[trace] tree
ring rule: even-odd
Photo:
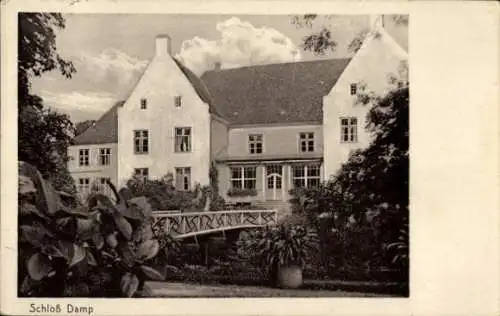
[[[77,136],[81,134],[90,127],[97,121],[94,120],[87,120],[80,122],[76,123],[75,128],[75,136]]]
[[[18,20],[19,31],[18,44],[18,155],[20,160],[30,163],[37,167],[45,177],[52,180],[57,189],[61,189],[71,193],[75,191],[73,182],[66,167],[68,159],[67,149],[71,142],[74,132],[74,128],[69,116],[52,111],[45,108],[42,99],[31,91],[31,81],[33,77],[38,77],[47,72],[56,70],[69,79],[76,70],[71,62],[64,59],[59,55],[56,49],[56,30],[65,28],[65,21],[60,13],[21,13]]]
[[[334,51],[338,44],[332,37],[331,30],[331,25],[327,23],[332,19],[333,15],[326,15],[320,16],[316,14],[306,14],[292,17],[292,24],[294,24],[300,28],[308,28],[312,30],[313,26],[317,25],[321,23],[321,25],[316,31],[312,32],[303,38],[302,46],[305,51],[309,51],[319,55],[325,54],[329,51]],[[355,53],[360,47],[369,31],[369,28],[364,28],[356,34],[349,44],[347,49],[351,53]],[[391,15],[390,17],[396,25],[408,25],[408,15]]]
[[[301,201],[301,210],[318,214],[327,211],[332,212],[331,223],[336,233],[332,241],[338,245],[334,258],[346,258],[348,252],[352,254],[352,249],[356,249],[353,257],[361,258],[361,262],[385,257],[398,267],[398,278],[405,287],[405,292],[407,296],[408,270],[409,171],[409,84],[407,78],[408,66],[404,61],[401,65],[399,76],[389,79],[395,87],[386,95],[380,96],[369,91],[370,87],[363,86],[358,96],[358,103],[371,106],[366,119],[366,128],[372,135],[372,140],[368,147],[353,151],[334,177],[316,189],[301,193],[294,199]],[[324,29],[318,33],[312,34],[304,39],[304,49],[321,53],[336,46],[324,43],[334,42]],[[363,30],[354,38],[349,47],[354,53],[360,47],[368,31]],[[317,18],[315,14],[296,18],[309,28]],[[395,23],[408,24],[407,16],[393,16]]]

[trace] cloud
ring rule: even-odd
[[[112,95],[105,93],[81,93],[76,91],[65,93],[55,93],[45,90],[41,90],[40,95],[43,99],[46,105],[58,110],[71,114],[72,111],[83,111],[95,114],[99,114],[104,112],[110,108],[117,100]]]
[[[113,80],[118,82],[116,83],[120,85],[127,85],[142,72],[147,65],[148,61],[139,59],[129,55],[119,50],[112,48],[106,48],[97,55],[86,52],[81,52],[77,59],[76,63],[77,73],[83,73],[98,82]]]
[[[220,62],[222,68],[229,68],[261,64],[297,61],[301,59],[300,49],[287,37],[275,29],[266,27],[256,28],[250,23],[233,17],[225,21],[218,22],[216,28],[220,33],[220,38],[216,40],[210,40],[198,37],[186,40],[182,43],[180,52],[177,56],[182,62],[194,72],[200,75],[205,71],[213,68],[216,62]]]

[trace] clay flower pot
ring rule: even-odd
[[[278,287],[282,288],[295,289],[300,287],[303,283],[302,268],[296,265],[291,265],[289,266],[283,266],[278,269],[277,282]]]

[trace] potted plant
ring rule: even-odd
[[[284,288],[297,288],[301,286],[303,282],[302,277],[302,272],[305,265],[308,260],[312,259],[316,252],[318,244],[317,233],[301,225],[292,225],[280,224],[282,225],[271,227],[267,227],[261,230],[252,232],[239,242],[240,249],[240,253],[243,257],[252,258],[261,266],[268,275],[272,285]]]

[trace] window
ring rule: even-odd
[[[357,91],[357,85],[356,83],[352,83],[351,85],[350,83],[350,94],[352,95],[356,95]]]
[[[256,167],[252,166],[253,167],[231,167],[231,187],[239,189],[256,189]]]
[[[78,188],[77,188],[79,193],[84,196],[90,192],[90,179],[88,178],[79,178],[78,181]]]
[[[134,133],[134,153],[137,154],[147,154],[149,150],[148,131],[146,130],[135,130]]]
[[[147,100],[145,98],[141,98],[140,101],[140,108],[142,109],[146,109],[147,107]]]
[[[261,134],[252,134],[248,136],[249,142],[249,150],[250,154],[261,154],[263,151],[263,135]]]
[[[351,117],[347,118],[341,118],[341,142],[357,142],[357,118]]]
[[[100,164],[101,165],[109,165],[110,163],[111,149],[109,148],[100,148],[99,150],[100,160],[99,158]]]
[[[191,150],[191,128],[189,127],[183,127],[181,128],[175,128],[175,152],[190,152]]]
[[[313,132],[309,132],[307,133],[300,133],[299,138],[300,138],[299,143],[300,151],[303,152],[313,152],[314,150],[314,134]]]
[[[135,168],[134,171],[134,176],[139,179],[143,181],[147,180],[149,176],[149,169],[147,168]]]
[[[181,168],[175,168],[176,179],[176,189],[186,191],[190,190],[191,186],[191,168],[189,167],[183,167]]]
[[[174,100],[175,107],[181,107],[182,103],[182,97],[180,96],[176,96],[175,95]]]
[[[281,189],[282,187],[282,176],[283,170],[282,165],[277,164],[273,164],[271,165],[266,165],[267,183],[267,188],[270,189]],[[272,177],[271,174],[276,174],[277,176]]]
[[[293,166],[293,182],[295,187],[317,187],[320,183],[320,168],[319,164],[308,164],[306,165],[299,165]]]
[[[79,166],[89,166],[89,149],[80,149],[79,152]]]

